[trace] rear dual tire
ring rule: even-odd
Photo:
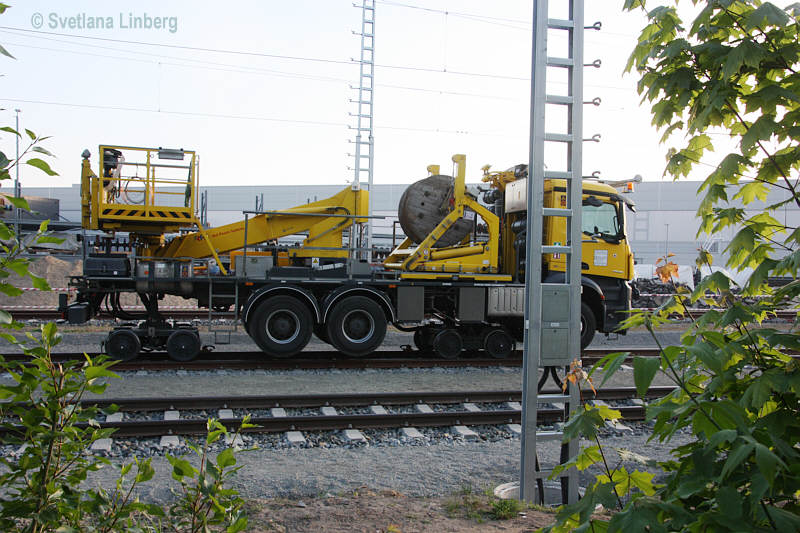
[[[326,321],[325,328],[325,335],[329,343],[344,354],[353,357],[363,357],[375,351],[382,343],[386,333],[387,327],[386,317],[381,306],[372,299],[362,296],[351,296],[344,299],[335,304]]]

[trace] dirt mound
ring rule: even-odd
[[[83,270],[82,260],[77,259],[63,259],[50,255],[43,255],[34,259],[30,267],[30,271],[37,276],[44,278],[54,290],[49,292],[34,290],[32,281],[26,277],[21,277],[13,273],[4,281],[25,290],[23,294],[17,297],[13,297],[0,293],[0,308],[37,306],[55,309],[58,305],[58,294],[64,293],[71,276],[81,275]],[[170,306],[191,307],[197,308],[197,303],[195,299],[188,300],[178,296],[167,296],[158,303],[163,308]],[[136,294],[127,293],[122,295],[121,302],[124,307],[141,306],[141,302]],[[70,301],[74,301],[75,291],[70,291]]]

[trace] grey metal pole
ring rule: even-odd
[[[20,158],[19,149],[19,141],[20,137],[19,132],[19,117],[20,109],[15,109],[16,117],[16,126],[15,128],[18,133],[16,137],[16,162],[15,173],[14,196],[16,198],[20,197],[19,180],[20,165],[19,156]],[[15,213],[15,230],[18,241],[21,242],[20,233],[20,217],[19,208],[14,207]]]
[[[520,500],[533,502],[536,492],[536,445],[538,394],[538,373],[541,350],[541,306],[537,296],[541,291],[541,257],[543,217],[544,142],[545,128],[545,83],[548,0],[534,0],[533,15],[533,38],[530,125],[530,143],[527,190],[526,268],[525,266],[526,290],[524,317],[523,379],[523,398],[521,450]]]

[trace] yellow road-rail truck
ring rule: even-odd
[[[409,186],[399,202],[398,218],[406,238],[380,263],[369,263],[359,245],[367,218],[368,192],[348,187],[330,198],[287,209],[254,212],[243,211],[242,221],[207,229],[197,218],[199,160],[194,151],[100,145],[97,172],[93,171],[89,151],[83,153],[81,185],[83,228],[112,234],[126,232],[133,251],[124,255],[99,248],[85,258],[83,274],[70,280],[78,290],[76,300],[61,307],[70,322],[80,324],[105,309],[123,321],[111,331],[103,344],[108,355],[128,361],[143,351],[164,350],[175,360],[192,360],[202,349],[197,327],[164,318],[157,303],[169,294],[198,300],[198,307],[233,312],[259,347],[273,357],[291,357],[303,350],[313,334],[345,354],[356,357],[369,354],[382,344],[388,325],[413,333],[416,347],[451,359],[466,351],[484,351],[492,357],[508,357],[523,335],[527,165],[496,173],[484,166],[481,186],[474,190],[465,186],[465,155],[453,155],[453,176],[441,174],[439,165],[428,166],[429,176]],[[612,187],[595,180],[583,181],[582,303],[581,307],[582,347],[589,345],[596,331],[613,332],[630,308],[633,259],[625,230],[625,211],[634,205]],[[545,244],[567,244],[564,218],[546,217],[543,236]],[[565,257],[543,255],[543,281],[557,283],[565,278]],[[551,179],[545,185],[544,207],[567,207],[565,182]],[[120,295],[124,293],[137,293],[146,311],[138,314],[122,308]]]

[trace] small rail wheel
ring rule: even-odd
[[[500,328],[496,328],[491,330],[484,336],[484,349],[492,358],[503,359],[508,357],[513,353],[515,346],[514,340],[508,332]]]
[[[597,325],[596,319],[594,313],[587,303],[582,302],[581,307],[581,350],[583,350],[592,342]]]
[[[171,333],[167,340],[166,345],[167,352],[170,358],[176,361],[183,362],[187,362],[196,358],[200,351],[202,344],[198,335],[195,331],[188,329],[177,329]]]
[[[369,354],[379,347],[385,337],[387,326],[386,317],[380,305],[370,298],[362,296],[351,296],[344,299],[335,304],[326,321],[327,336],[331,344],[338,350],[346,355],[353,357],[361,357]]]
[[[122,361],[129,361],[135,359],[138,355],[141,349],[141,343],[137,335],[129,329],[115,329],[109,333],[105,341],[105,350],[110,357]]]
[[[267,354],[274,357],[283,358],[291,357],[302,351],[311,338],[314,320],[308,307],[294,297],[283,295],[269,297],[254,310],[252,317],[252,323],[248,330],[250,334],[262,350]]]
[[[433,342],[433,348],[438,355],[445,359],[457,359],[463,350],[463,340],[459,332],[454,329],[445,329],[436,333]]]

